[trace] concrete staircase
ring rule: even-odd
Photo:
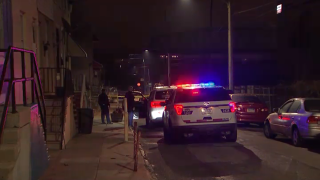
[[[33,158],[30,154],[33,152],[32,148],[32,144],[36,142],[40,144],[42,140],[42,145],[38,144],[37,148],[40,146],[45,147],[40,149],[36,149],[36,151],[41,152],[45,157],[41,156],[35,158],[44,158],[45,160],[40,162],[48,161],[48,154],[46,146],[44,139],[42,125],[38,114],[33,116],[32,111],[29,107],[18,106],[16,110],[20,113],[16,113],[12,114],[10,109],[8,112],[5,126],[1,140],[0,149],[0,180],[6,180],[19,179],[19,177],[27,177],[24,179],[28,179],[31,175],[31,171],[32,167],[31,162],[35,160]],[[0,106],[1,109],[0,114],[2,114],[3,106]],[[38,109],[37,108],[33,111],[37,113]]]

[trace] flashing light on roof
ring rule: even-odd
[[[192,84],[183,84],[177,85],[177,88],[209,88],[216,87],[214,83],[212,82],[210,82],[208,83]]]

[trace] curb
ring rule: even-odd
[[[152,180],[157,180],[158,178],[157,179],[156,174],[152,166],[149,162],[147,158],[147,156],[141,145],[141,141],[140,140],[138,147],[139,145],[139,150],[141,155],[143,158],[145,163],[145,167],[149,170],[151,177]],[[131,133],[133,134],[133,130],[130,128]]]

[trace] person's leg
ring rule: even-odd
[[[109,110],[107,110],[106,115],[107,122],[108,124],[112,124],[109,113]]]
[[[128,122],[130,127],[133,127],[133,112],[128,112],[128,118],[129,122]]]
[[[101,118],[102,124],[105,124],[105,119],[104,121],[105,117],[105,111],[103,107],[101,107]]]

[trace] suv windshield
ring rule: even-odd
[[[304,105],[306,111],[311,112],[320,112],[320,100],[305,100]]]
[[[232,95],[232,100],[236,102],[250,102],[257,103],[261,103],[260,99],[259,98],[255,96],[239,95]]]
[[[189,89],[177,90],[176,96],[175,99],[175,103],[195,102],[215,101],[226,101],[231,100],[228,91],[222,88],[210,88],[206,89]]]
[[[162,100],[169,99],[170,95],[172,91],[173,90],[164,90],[162,91],[156,91],[155,98],[155,100]]]

